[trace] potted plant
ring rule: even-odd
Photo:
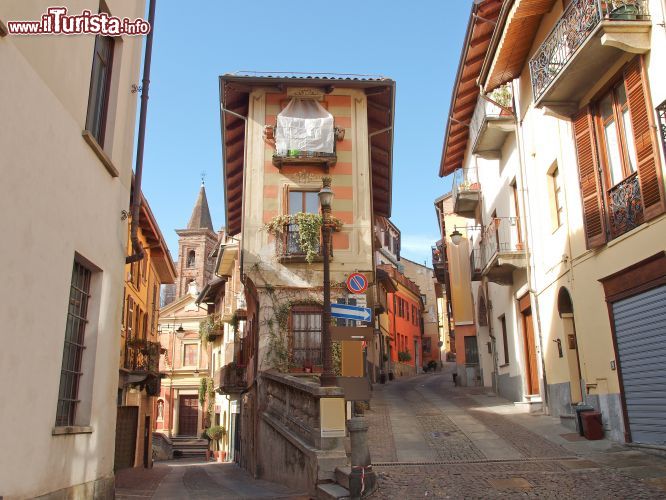
[[[200,435],[201,439],[205,439],[207,441],[206,458],[206,462],[210,462],[211,453],[210,446],[211,440],[206,429]]]
[[[216,458],[218,462],[223,462],[224,458],[226,458],[226,453],[219,450],[219,440],[223,438],[226,434],[226,429],[222,426],[217,425],[211,427],[206,431],[208,436],[211,440],[213,444],[214,453]]]
[[[635,20],[640,11],[637,0],[612,0],[612,9],[610,13],[610,18],[617,20]]]

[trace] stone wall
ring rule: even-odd
[[[342,438],[321,438],[319,400],[323,397],[343,397],[342,389],[335,387],[322,387],[311,377],[300,377],[269,371],[262,372],[259,382],[259,421],[258,438],[260,449],[257,455],[257,471],[259,476],[264,479],[285,484],[297,490],[311,494],[315,494],[317,482],[334,479],[335,468],[347,465],[347,459]]]

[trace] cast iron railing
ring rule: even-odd
[[[614,238],[636,227],[642,223],[643,215],[639,183],[637,173],[634,173],[609,190],[609,213],[611,238]]]
[[[124,368],[134,372],[159,372],[160,343],[139,339],[128,339],[125,346],[125,351]]]
[[[306,252],[301,248],[300,239],[299,225],[294,223],[285,224],[282,233],[278,234],[276,240],[276,247],[277,255],[283,257],[306,257]],[[321,251],[319,242],[316,246],[317,253]]]
[[[480,192],[480,184],[478,178],[478,172],[477,167],[470,167],[468,168],[462,168],[455,170],[453,178],[452,193],[454,200],[460,192]]]
[[[506,107],[503,107],[504,103],[498,103],[492,100],[493,95],[485,96],[481,95],[478,99],[473,115],[470,122],[470,143],[475,146],[482,127],[484,123],[487,119],[497,119],[501,117],[512,117],[512,112],[508,109],[512,106],[508,102]],[[507,99],[511,98],[509,87],[501,87],[500,90],[504,90],[506,94],[504,98]],[[479,182],[477,176],[473,182]]]
[[[662,142],[662,146],[664,150],[664,154],[666,155],[666,100],[660,104],[656,109],[658,118],[658,127]]]
[[[536,52],[529,63],[534,99],[537,100],[557,77],[564,67],[572,58],[576,51],[595,30],[602,20],[629,21],[650,19],[646,0],[573,0],[563,13],[558,21],[543,43]]]
[[[519,217],[504,217],[500,218],[493,218],[489,224],[483,228],[483,235],[479,247],[481,252],[480,259],[480,268],[484,269],[493,258],[499,253],[518,252],[524,251],[524,247],[520,236],[519,221]]]

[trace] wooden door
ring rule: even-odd
[[[125,468],[130,468],[134,466],[138,418],[138,406],[118,406],[117,411],[115,446],[114,470],[119,470]]]
[[[527,394],[538,394],[539,388],[537,362],[532,316],[530,307],[521,313],[523,322],[524,342],[526,358],[526,374]]]
[[[179,398],[179,419],[178,434],[182,436],[197,436],[198,405],[198,399],[197,395],[181,395]]]

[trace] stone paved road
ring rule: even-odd
[[[372,499],[461,498],[507,498],[522,497],[595,499],[599,498],[666,499],[666,456],[650,454],[603,440],[594,442],[572,438],[572,431],[559,425],[559,420],[546,416],[523,413],[512,404],[481,389],[453,387],[450,373],[415,376],[375,386],[370,410],[366,414],[370,424],[369,439],[374,467],[379,479],[379,489]]]
[[[306,500],[307,496],[297,494],[282,485],[254,479],[234,464],[226,463],[221,464],[213,462],[205,463],[198,460],[181,460],[157,463],[152,469],[126,469],[116,473],[116,500],[134,500],[149,498],[158,500],[201,499],[275,499]]]

